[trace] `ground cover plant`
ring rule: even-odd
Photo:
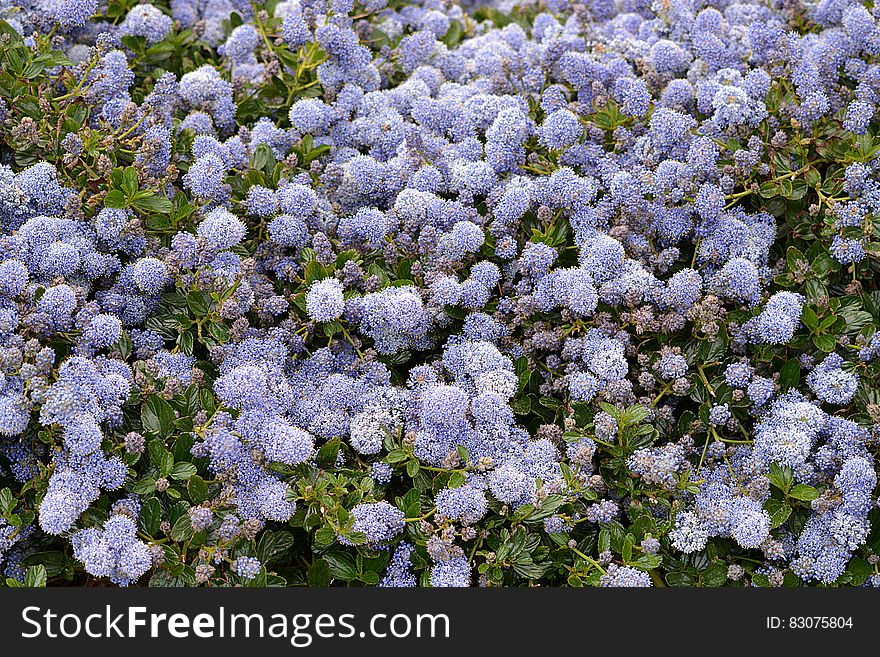
[[[0,0],[0,565],[6,585],[295,586],[880,586],[876,459],[880,431],[880,263],[879,8],[854,0],[590,0],[251,1],[247,0]]]

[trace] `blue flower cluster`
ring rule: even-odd
[[[74,534],[71,538],[75,557],[82,562],[87,572],[97,577],[107,577],[114,583],[124,586],[136,580],[152,566],[152,556],[148,546],[136,537],[136,526],[132,519],[123,514],[116,514],[106,521],[102,530],[92,529],[84,529]]]
[[[620,3],[286,0],[279,2],[9,0],[0,11],[0,492],[0,555],[11,578],[22,579],[24,555],[71,548],[84,577],[181,585],[281,582],[282,575],[324,586],[336,579],[386,587],[551,584],[643,587],[668,582],[751,584],[864,584],[877,564],[880,542],[872,539],[880,414],[880,299],[877,284],[880,161],[874,141],[880,92],[880,11],[862,0]]]

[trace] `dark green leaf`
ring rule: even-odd
[[[149,434],[167,437],[172,431],[175,418],[174,411],[167,401],[156,395],[151,395],[141,409],[141,418],[143,429]]]
[[[798,360],[793,358],[786,362],[780,371],[780,377],[779,382],[782,390],[785,391],[797,387],[801,374],[801,366]]]
[[[196,317],[205,317],[210,311],[212,301],[208,293],[197,290],[193,290],[188,293],[186,298],[189,309],[194,313]]]
[[[678,572],[671,572],[666,574],[664,578],[668,585],[674,587],[687,587],[693,585],[693,579],[689,574]]]
[[[277,559],[285,554],[294,545],[294,538],[288,531],[281,531],[265,530],[260,534],[260,538],[257,548],[257,556],[262,563],[267,564]]]
[[[330,584],[332,576],[328,562],[323,559],[317,559],[310,567],[308,571],[308,580],[311,586],[318,587],[326,587]]]
[[[710,587],[721,587],[727,582],[728,566],[722,563],[715,563],[703,572],[701,576],[705,586]]]
[[[189,479],[187,483],[187,490],[191,501],[195,504],[199,504],[208,498],[208,488],[203,478],[194,473]]]
[[[335,553],[331,552],[324,555],[323,558],[328,564],[330,573],[333,578],[345,581],[352,581],[357,579],[357,569],[353,560],[347,554],[339,552]]]
[[[324,468],[329,468],[334,465],[338,456],[340,444],[340,438],[334,438],[322,446],[318,452],[316,461],[319,467]]]
[[[186,480],[197,472],[196,466],[191,463],[183,462],[179,462],[174,465],[170,475],[174,480]]]
[[[857,587],[863,585],[874,571],[866,560],[857,557],[850,560],[845,574],[849,576],[849,585]]]
[[[175,541],[180,542],[191,538],[193,534],[193,529],[188,514],[183,514],[177,519],[172,528],[170,536]]]
[[[143,531],[150,536],[154,536],[158,533],[162,518],[162,509],[160,501],[154,497],[150,497],[144,501],[139,520],[140,525]]]

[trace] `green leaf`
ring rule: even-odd
[[[784,467],[780,466],[776,463],[771,463],[769,477],[770,483],[778,488],[787,494],[793,483],[794,479],[793,471],[788,466]]]
[[[600,401],[599,405],[602,410],[610,415],[617,420],[618,420],[620,416],[620,412],[618,408],[611,404],[606,402]]]
[[[799,269],[799,263],[806,262],[804,255],[796,247],[792,246],[786,250],[786,263],[788,270],[793,272]]]
[[[230,335],[230,330],[226,323],[221,321],[216,322],[210,322],[208,328],[208,332],[218,343],[223,344],[229,341]]]
[[[708,345],[703,358],[704,362],[716,361],[722,359],[727,352],[728,348],[729,340],[727,332],[723,324],[719,328],[717,338],[711,342],[705,341],[700,346]]]
[[[326,337],[331,337],[343,331],[343,325],[338,321],[334,320],[329,322],[324,323],[322,328],[323,332]]]
[[[405,517],[410,518],[418,518],[421,514],[421,510],[420,495],[418,489],[413,488],[403,497],[395,497],[395,503],[399,508],[405,512]]]
[[[784,193],[785,198],[789,200],[798,200],[804,197],[808,189],[806,182],[800,179],[795,179],[793,180],[783,182],[789,182]]]
[[[634,405],[627,408],[622,415],[621,419],[626,426],[631,426],[639,424],[649,417],[651,413],[645,406],[639,405]]]
[[[809,278],[804,285],[804,293],[810,303],[817,303],[823,299],[827,299],[828,295],[828,290],[824,283],[820,280],[816,278]]]
[[[173,575],[172,573],[167,570],[157,570],[152,576],[149,581],[148,586],[151,587],[161,588],[172,587],[176,588],[186,586],[186,583],[183,577]]]
[[[191,501],[195,504],[199,504],[208,498],[208,488],[203,478],[194,473],[189,479],[187,483],[187,490]]]
[[[336,437],[324,444],[320,449],[317,455],[317,463],[320,468],[330,468],[334,466],[339,453],[340,439]]]
[[[336,552],[331,552],[324,555],[323,558],[328,564],[330,573],[333,578],[345,581],[352,581],[357,579],[357,568],[350,556],[344,553]]]
[[[701,575],[702,580],[706,587],[722,587],[727,581],[728,577],[728,566],[722,563],[715,563],[703,572]]]
[[[452,488],[457,488],[461,486],[465,483],[465,476],[463,472],[456,470],[451,474],[447,483],[447,487]]]
[[[412,281],[412,261],[407,258],[402,258],[398,264],[396,270],[396,278],[399,280],[403,280]],[[339,266],[339,262],[337,259],[337,266]]]
[[[662,563],[662,557],[658,554],[651,555],[647,554],[643,554],[634,561],[631,564],[643,570],[651,570],[659,567]]]
[[[850,306],[845,306],[839,310],[839,315],[845,322],[845,332],[852,334],[856,334],[863,328],[872,323],[872,317],[869,312],[862,310],[857,310]]]
[[[131,491],[139,495],[147,495],[156,492],[156,478],[148,476],[141,479],[132,486]]]
[[[771,520],[771,529],[781,526],[789,517],[791,515],[792,509],[790,505],[783,501],[771,498],[766,501],[763,508],[769,513]]]
[[[147,446],[147,452],[150,456],[150,462],[158,468],[162,468],[162,461],[165,457],[165,444],[160,440],[151,440]]]
[[[208,293],[197,290],[191,290],[187,295],[186,299],[188,308],[194,313],[196,317],[203,317],[209,314],[212,303],[212,299]]]
[[[514,398],[510,403],[510,407],[516,415],[527,415],[531,410],[531,398],[527,395],[522,395]]]
[[[329,527],[324,526],[317,529],[315,533],[315,540],[318,545],[331,545],[336,539],[336,533]]]
[[[123,185],[124,177],[124,169],[121,167],[117,167],[112,170],[110,174],[111,184],[111,188],[116,188],[121,190]]]
[[[182,352],[189,356],[193,356],[194,338],[192,332],[187,331],[180,334],[178,339],[178,343]]]
[[[811,501],[819,497],[819,492],[814,487],[803,484],[795,484],[789,493],[789,496],[795,499],[803,501]]]
[[[323,559],[318,559],[309,567],[308,574],[308,580],[310,585],[316,587],[326,587],[330,585],[332,577],[329,564]]]
[[[137,172],[134,167],[125,167],[123,174],[122,184],[121,186],[127,197],[133,197],[138,192],[139,184]]]
[[[416,476],[420,469],[420,465],[418,459],[413,459],[407,462],[406,469],[407,473],[411,478]]]
[[[0,20],[0,35],[3,35],[5,41],[6,39],[7,46],[11,46],[22,42],[22,37],[7,21]]]
[[[461,41],[464,35],[464,29],[460,21],[457,20],[452,22],[447,32],[442,39],[443,43],[448,47],[452,48]]]
[[[329,275],[328,271],[321,263],[316,260],[310,260],[305,268],[304,275],[304,279],[307,285],[309,285],[313,282],[327,278]]]
[[[127,35],[120,38],[120,40],[126,47],[135,52],[142,52],[146,41],[144,37],[131,35]]]
[[[781,368],[779,381],[782,390],[785,391],[794,388],[796,388],[800,380],[801,372],[801,365],[797,359],[792,358]]]
[[[27,566],[36,565],[43,565],[45,568],[49,577],[60,575],[69,569],[71,565],[71,558],[63,553],[55,551],[42,551],[40,552],[32,552],[24,559],[23,564]]]
[[[150,497],[144,501],[141,513],[139,518],[139,522],[144,532],[150,536],[154,536],[158,533],[162,518],[162,508],[161,503],[156,497]]]
[[[611,546],[611,535],[608,529],[604,529],[600,531],[598,541],[598,551],[601,553],[610,550]]]
[[[766,574],[760,573],[756,573],[752,575],[752,583],[759,587],[770,587],[770,583],[769,579]]]
[[[193,476],[197,471],[196,466],[191,463],[185,462],[179,462],[174,465],[170,475],[174,480],[185,480]]]
[[[40,565],[30,566],[27,570],[24,583],[26,587],[37,588],[41,588],[46,587],[47,579],[47,572],[45,567],[41,564]]]
[[[147,433],[157,435],[161,432],[161,425],[156,410],[148,403],[141,406],[141,422],[143,430]],[[158,460],[164,449],[159,441],[152,441],[148,447],[152,462],[158,465],[160,461]]]
[[[518,391],[521,392],[525,389],[529,382],[531,374],[531,371],[527,357],[521,356],[515,361],[515,372],[518,378]]]
[[[693,579],[689,574],[678,572],[671,572],[666,574],[664,578],[667,584],[672,587],[688,587],[693,585]]]
[[[516,573],[525,578],[531,580],[536,580],[541,578],[553,565],[547,562],[543,563],[535,563],[530,555],[526,554],[518,558],[513,564],[513,568]]]
[[[814,330],[818,328],[819,322],[818,316],[813,309],[809,306],[805,306],[802,315],[802,319],[805,325],[808,329]]]
[[[390,464],[398,463],[407,460],[408,456],[407,452],[402,449],[398,449],[392,451],[387,455],[385,460]]]
[[[9,488],[0,489],[0,515],[7,516],[13,513],[16,503],[14,496]]]
[[[151,395],[141,409],[141,420],[143,428],[148,434],[158,435],[162,437],[167,437],[173,431],[173,423],[175,419],[175,414],[173,409],[168,402],[156,395]]]
[[[837,342],[834,336],[830,334],[818,334],[813,336],[812,340],[815,346],[819,349],[825,352],[831,352],[835,349]]]
[[[194,444],[194,439],[192,435],[188,433],[183,433],[177,437],[171,451],[175,458],[175,461],[185,461],[191,458],[191,450]]]
[[[173,208],[171,201],[163,196],[154,195],[136,198],[132,204],[135,208],[144,212],[152,212],[162,214],[170,214]]]
[[[257,556],[263,564],[267,564],[285,555],[290,548],[294,545],[295,540],[291,533],[284,531],[279,531],[265,530],[260,534],[260,538],[257,548]]]
[[[769,182],[762,183],[759,188],[759,193],[762,198],[772,198],[780,194],[780,190],[776,183],[768,181]]]
[[[126,198],[123,192],[117,189],[112,189],[106,194],[103,202],[105,207],[118,209],[126,207]]]
[[[849,580],[849,585],[857,587],[863,585],[874,571],[866,560],[861,558],[852,558],[849,563],[845,575],[847,575]]]
[[[188,513],[185,513],[180,516],[174,524],[171,531],[170,536],[175,542],[181,542],[190,538],[193,536],[193,530]]]

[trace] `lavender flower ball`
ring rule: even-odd
[[[166,266],[162,261],[152,257],[139,259],[135,264],[132,273],[135,283],[140,291],[148,295],[154,295],[159,293],[165,286],[168,282],[168,278]]]
[[[329,278],[312,282],[306,296],[307,313],[312,320],[319,322],[329,322],[338,319],[344,311],[345,303],[343,295],[344,289],[343,284],[334,278]]]
[[[215,208],[206,215],[202,222],[198,225],[197,234],[205,239],[214,247],[218,249],[229,249],[239,244],[245,238],[246,228],[243,222],[225,208]]]

